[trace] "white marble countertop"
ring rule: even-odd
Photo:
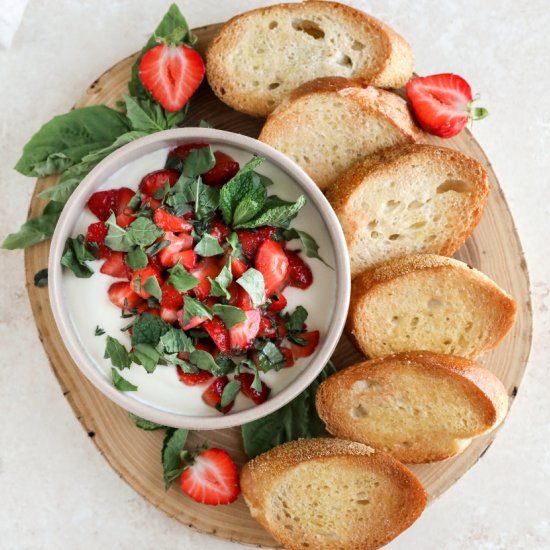
[[[387,547],[394,549],[550,549],[550,367],[550,259],[547,248],[550,235],[550,108],[547,91],[549,87],[550,11],[547,0],[520,2],[509,0],[357,0],[348,2],[386,21],[407,38],[415,51],[419,74],[453,71],[466,77],[492,115],[474,127],[474,133],[488,155],[507,195],[525,250],[531,278],[535,324],[534,344],[526,375],[508,419],[488,453],[458,483],[428,509],[413,527]],[[0,376],[0,549],[81,549],[110,548],[139,550],[162,548],[232,549],[242,547],[191,531],[154,508],[131,489],[109,467],[79,425],[56,382],[38,338],[24,285],[22,252],[2,252],[0,346],[3,354]],[[169,0],[57,0],[31,0],[11,49],[0,52],[1,159],[0,180],[6,192],[0,204],[0,238],[24,221],[34,182],[12,170],[24,144],[37,128],[56,114],[66,112],[91,81],[118,60],[139,49],[168,6]],[[264,0],[181,0],[180,5],[192,27],[220,21],[242,11],[271,2]]]

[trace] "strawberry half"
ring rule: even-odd
[[[234,376],[235,380],[241,381],[241,391],[244,395],[252,400],[257,405],[259,405],[266,401],[269,396],[271,389],[263,382],[261,382],[261,391],[258,391],[251,387],[255,377],[254,374],[248,373],[241,373]]]
[[[306,262],[302,259],[300,255],[292,251],[285,251],[289,261],[289,286],[302,289],[306,289],[310,287],[313,281],[312,271]]]
[[[129,280],[133,273],[124,260],[126,255],[124,252],[115,251],[111,251],[100,269],[100,272],[116,278],[124,278]]]
[[[448,73],[415,78],[407,83],[406,90],[416,118],[421,127],[431,134],[444,138],[449,138],[459,134],[469,120],[479,120],[488,116],[488,111],[483,108],[473,106],[473,98],[470,85],[460,76]]]
[[[201,56],[197,51],[187,46],[179,45],[159,44],[145,53],[140,61],[139,70],[139,77],[144,86],[166,111],[176,112],[182,109],[199,86],[205,74],[205,67]]]
[[[289,270],[289,260],[280,243],[266,239],[259,247],[255,259],[255,266],[257,270],[261,272],[264,278],[266,295],[268,299],[275,292],[280,290],[285,284]]]
[[[239,164],[230,156],[220,151],[215,151],[214,155],[216,162],[214,167],[202,176],[202,179],[205,184],[217,187],[220,187],[233,178],[238,172],[240,168]]]
[[[246,316],[246,320],[235,325],[229,329],[229,339],[231,349],[237,351],[250,349],[253,343],[254,339],[258,333],[260,328],[261,313],[257,308],[252,310],[244,311]]]
[[[140,181],[139,188],[142,193],[151,197],[155,194],[156,191],[160,189],[168,182],[171,187],[176,183],[180,176],[178,171],[170,169],[161,169],[148,174]],[[157,201],[157,205],[153,207],[152,203],[150,201],[151,208],[157,208],[161,203]]]
[[[228,376],[223,376],[215,379],[209,387],[203,392],[202,397],[203,402],[212,407],[220,411],[224,414],[227,414],[233,406],[234,401],[227,405],[222,409],[221,406],[221,398],[225,387],[229,382]]]
[[[209,505],[224,505],[235,501],[240,493],[239,482],[237,467],[226,451],[216,448],[212,448],[201,452],[185,470],[182,474],[180,482],[182,490],[197,502]]]
[[[108,219],[112,212],[116,212],[118,199],[118,189],[112,189],[107,191],[100,191],[92,194],[88,201],[87,205],[90,210],[99,220],[104,221]]]

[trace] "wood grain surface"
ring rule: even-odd
[[[230,506],[210,507],[196,503],[181,492],[176,482],[166,493],[163,487],[160,459],[162,432],[145,432],[134,427],[124,410],[111,402],[90,384],[71,359],[63,344],[53,318],[48,299],[47,288],[36,288],[33,283],[33,275],[48,264],[49,241],[26,250],[25,257],[27,288],[40,337],[62,390],[78,419],[101,453],[118,474],[148,501],[185,525],[230,540],[266,547],[277,547],[275,541],[252,519],[242,498]],[[488,159],[469,131],[463,131],[458,137],[448,140],[432,139],[434,143],[458,149],[479,160],[489,172],[491,183],[491,194],[483,219],[473,235],[455,256],[485,273],[517,299],[519,308],[517,321],[512,331],[498,348],[486,356],[482,362],[503,381],[513,401],[522,378],[530,350],[532,323],[528,275],[522,249],[507,203]],[[431,501],[444,492],[481,458],[498,432],[493,433],[474,441],[462,455],[444,462],[411,467],[425,487]],[[257,137],[264,121],[238,113],[217,100],[205,82],[192,100],[190,113],[184,125],[195,126],[203,118],[214,127]],[[134,55],[111,68],[95,81],[78,101],[77,107],[98,104],[115,105],[125,92]],[[238,428],[208,432],[194,432],[189,439],[191,445],[204,439],[227,450],[241,465],[245,460]],[[339,369],[363,358],[344,336],[332,358]],[[38,179],[29,211],[29,217],[39,214],[46,202],[36,196],[40,191],[56,182],[56,177]],[[198,37],[198,48],[202,53],[219,25],[212,25],[194,30]]]

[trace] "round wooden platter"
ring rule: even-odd
[[[181,492],[175,483],[166,493],[163,487],[160,459],[162,432],[143,432],[134,426],[123,409],[112,403],[90,384],[70,358],[54,322],[48,299],[47,289],[34,287],[33,275],[48,264],[49,242],[44,242],[27,250],[25,256],[27,288],[39,333],[55,374],[78,419],[99,450],[119,475],[150,502],[185,525],[226,539],[259,546],[276,547],[276,542],[252,519],[242,498],[230,506],[213,507],[197,504]],[[532,322],[527,268],[511,214],[489,161],[469,131],[463,131],[458,137],[448,140],[433,139],[433,142],[461,150],[480,161],[489,172],[492,190],[484,216],[474,234],[456,256],[485,273],[515,297],[520,306],[515,326],[500,346],[484,358],[483,363],[502,380],[513,401],[522,378],[530,350]],[[460,456],[444,462],[411,467],[425,487],[431,501],[448,489],[486,452],[496,433],[475,440]],[[195,127],[202,118],[214,127],[257,137],[263,122],[234,111],[216,99],[205,81],[193,99],[186,125]],[[115,65],[94,82],[77,103],[77,107],[99,104],[114,106],[126,91],[134,55]],[[190,434],[190,445],[205,439],[227,450],[241,465],[246,459],[242,447],[239,428]],[[332,359],[340,369],[362,358],[344,335]],[[40,191],[55,183],[56,177],[38,179],[28,216],[40,214],[45,202],[37,197]],[[198,49],[202,52],[220,25],[211,25],[194,31],[198,37]]]

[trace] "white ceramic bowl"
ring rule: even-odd
[[[201,430],[218,429],[240,425],[264,416],[280,408],[302,392],[317,376],[330,358],[342,333],[349,305],[350,291],[350,272],[348,255],[344,236],[336,216],[325,197],[313,181],[298,165],[281,153],[267,145],[254,139],[238,134],[213,129],[193,128],[182,128],[156,133],[131,143],[114,152],[101,162],[82,182],[67,203],[58,222],[51,245],[49,264],[49,297],[56,322],[64,342],[73,360],[89,380],[107,397],[128,411],[147,419],[168,426]],[[299,375],[278,393],[261,405],[223,416],[192,416],[167,412],[160,401],[157,406],[137,400],[131,393],[122,393],[113,386],[110,379],[87,352],[70,317],[64,296],[62,269],[60,262],[66,239],[74,233],[75,224],[85,208],[90,195],[98,189],[107,178],[126,165],[148,153],[185,143],[204,142],[214,145],[236,147],[250,154],[258,154],[290,176],[318,211],[326,227],[329,240],[334,252],[335,266],[334,308],[326,314],[331,316],[325,336],[320,342],[308,364]],[[314,319],[309,319],[310,326],[314,326]]]

